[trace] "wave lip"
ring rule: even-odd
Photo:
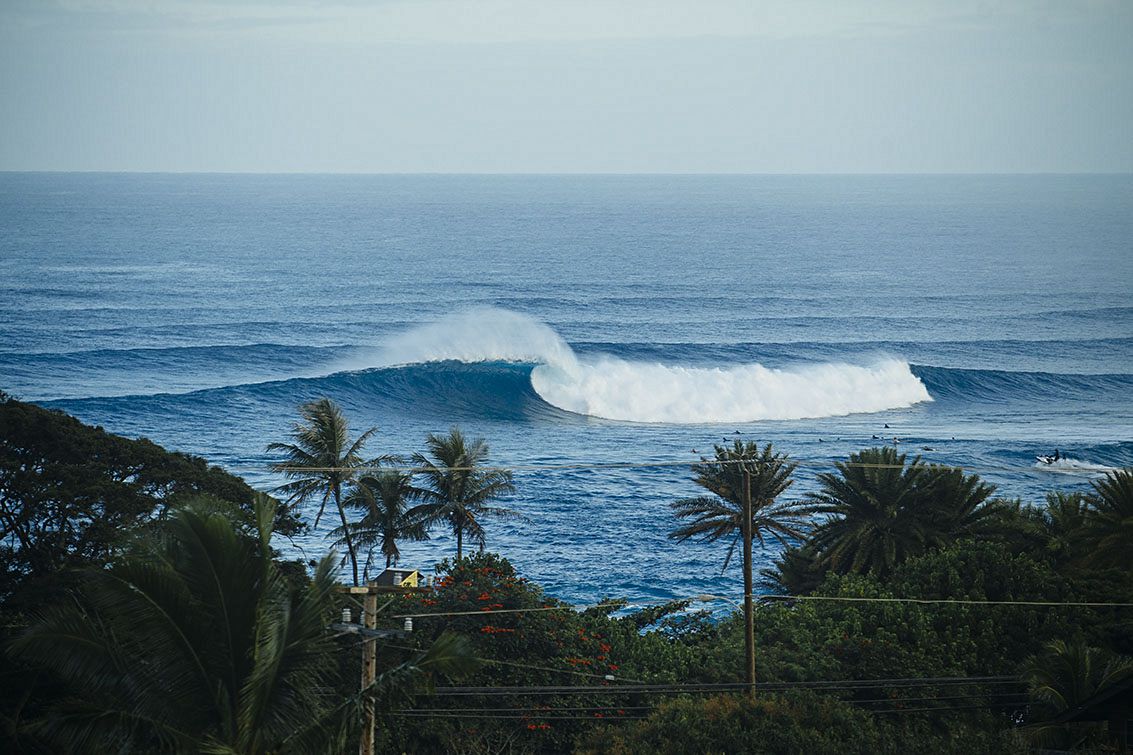
[[[922,381],[911,372],[908,362],[884,357],[871,364],[824,363],[774,369],[755,363],[720,368],[670,365],[621,359],[607,354],[579,357],[565,340],[549,326],[523,314],[498,308],[484,307],[459,313],[416,328],[388,341],[380,351],[344,367],[386,367],[453,360],[466,363],[519,362],[536,365],[530,375],[531,386],[541,399],[557,409],[581,415],[617,421],[682,424],[821,418],[902,408],[932,399]]]
[[[923,383],[913,375],[907,362],[888,358],[869,366],[840,363],[828,363],[777,369],[754,363],[725,368],[688,367],[629,362],[614,358],[602,358],[593,362],[580,362],[576,366],[540,365],[533,370],[531,380],[536,392],[551,405],[576,413],[618,421],[682,424],[810,419],[903,408],[932,399]]]

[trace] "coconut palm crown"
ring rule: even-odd
[[[362,519],[350,525],[356,547],[367,551],[364,569],[364,578],[368,579],[375,547],[384,556],[386,568],[398,563],[401,554],[396,542],[425,540],[428,536],[421,512],[410,506],[421,499],[423,492],[412,484],[411,475],[395,470],[388,470],[359,477],[345,500],[345,505],[361,508],[364,513]],[[341,527],[335,530],[335,534],[344,535]],[[338,542],[345,543],[345,537]]]
[[[464,537],[483,548],[487,540],[482,520],[486,517],[521,518],[520,513],[506,508],[491,506],[490,502],[515,491],[511,471],[482,468],[489,451],[487,442],[482,438],[470,440],[456,427],[452,427],[447,435],[430,434],[425,438],[429,456],[417,452],[413,458],[424,483],[420,490],[424,503],[414,508],[414,514],[430,524],[443,520],[451,528],[457,542],[457,559],[462,558]]]
[[[295,423],[290,433],[293,443],[272,443],[267,447],[268,451],[283,452],[284,461],[272,465],[273,470],[283,473],[293,481],[280,486],[277,490],[288,495],[288,503],[297,503],[313,498],[320,499],[319,509],[315,521],[316,528],[328,502],[333,500],[340,516],[343,541],[346,546],[353,573],[354,585],[359,584],[358,565],[356,550],[343,505],[343,488],[356,476],[358,468],[378,463],[383,459],[367,461],[362,456],[363,445],[376,433],[376,428],[369,428],[351,442],[347,420],[337,405],[328,398],[321,398],[302,405],[300,411],[301,420]]]
[[[785,454],[774,453],[770,442],[761,450],[757,443],[735,440],[733,446],[714,446],[714,459],[701,458],[701,463],[693,466],[694,481],[714,495],[679,500],[671,504],[677,518],[689,520],[672,531],[669,536],[678,542],[690,539],[712,542],[726,538],[732,539],[722,567],[725,571],[742,536],[743,518],[744,470],[750,474],[752,511],[751,530],[753,539],[763,545],[767,536],[787,545],[804,537],[807,521],[805,514],[795,502],[777,502],[777,498],[793,484],[791,476],[797,467]]]

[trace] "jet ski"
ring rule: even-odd
[[[1056,460],[1054,456],[1048,455],[1038,455],[1035,457],[1037,462],[1048,465],[1052,465]]]

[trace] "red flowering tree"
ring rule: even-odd
[[[582,611],[545,595],[540,587],[517,575],[510,563],[496,554],[486,553],[438,565],[435,586],[403,595],[388,612],[397,616],[414,615],[413,642],[424,646],[445,629],[470,638],[477,656],[487,661],[464,685],[482,688],[582,686],[586,691],[531,694],[489,694],[439,695],[418,700],[411,714],[401,713],[391,721],[391,745],[410,751],[496,751],[503,746],[538,752],[568,752],[577,735],[599,723],[641,717],[653,701],[616,692],[616,687],[628,681],[668,681],[695,665],[695,647],[674,631],[642,631],[645,625],[664,620],[664,610],[643,615],[614,616],[623,604],[612,600],[601,607]]]

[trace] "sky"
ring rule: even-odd
[[[250,0],[0,0],[0,170],[381,173],[838,173],[1133,172],[1133,0]]]

